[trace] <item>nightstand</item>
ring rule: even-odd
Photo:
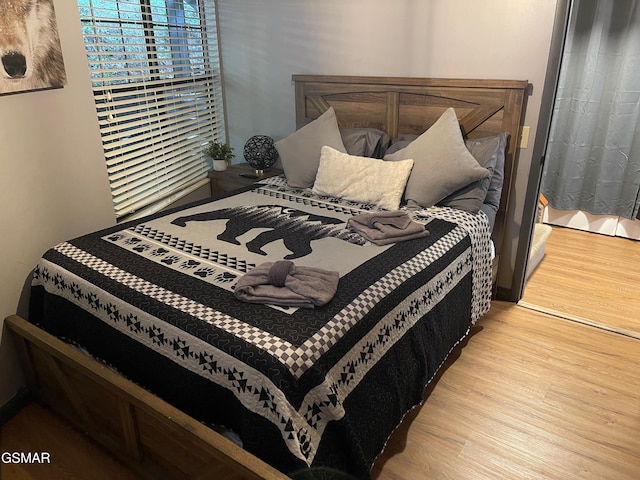
[[[264,179],[282,174],[284,170],[277,168],[271,168],[264,171],[262,175],[257,176],[254,168],[247,163],[230,165],[226,170],[222,171],[211,170],[208,175],[211,180],[211,187],[212,195],[217,195],[239,188],[247,186]]]

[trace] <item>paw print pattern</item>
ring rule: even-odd
[[[161,262],[166,264],[168,265],[172,265],[179,262],[179,261],[183,258],[178,255],[170,255],[161,260]]]
[[[160,245],[147,239],[136,236],[139,232],[132,234],[125,232],[117,232],[103,238],[108,241],[116,243],[130,251],[139,254],[149,260],[168,267],[176,271],[182,272],[200,280],[232,292],[240,275],[235,272],[219,268],[216,264],[217,258],[197,258],[197,252],[193,256],[189,254],[182,254],[165,245]],[[239,270],[251,269],[252,264],[241,261],[242,265],[238,266]],[[78,295],[84,295],[78,287]]]
[[[180,266],[181,269],[185,269],[188,270],[196,268],[201,265],[201,262],[194,260],[191,259],[184,261]]]
[[[229,272],[224,272],[220,274],[218,274],[215,278],[215,280],[220,283],[229,283],[233,281],[238,277],[234,274]]]
[[[142,253],[152,248],[151,245],[147,244],[139,244],[133,248],[133,250],[139,253]]]
[[[194,272],[194,275],[196,275],[202,278],[206,278],[216,273],[216,269],[211,267],[204,267]]]

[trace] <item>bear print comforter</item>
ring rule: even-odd
[[[487,217],[441,207],[409,212],[414,221],[425,223],[431,234],[424,238],[383,246],[373,245],[345,226],[348,219],[375,207],[288,187],[281,177],[243,190],[91,234],[57,245],[45,254],[35,270],[32,289],[30,320],[49,332],[83,348],[118,371],[204,423],[226,427],[239,434],[244,448],[286,473],[310,466],[331,466],[365,479],[388,437],[409,409],[421,402],[425,385],[434,377],[452,349],[468,334],[470,326],[490,308],[491,266]],[[303,265],[339,272],[338,290],[330,302],[319,308],[292,308],[244,303],[234,296],[234,287],[240,277],[259,264],[285,259]]]

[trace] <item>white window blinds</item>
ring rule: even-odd
[[[201,152],[209,140],[225,140],[222,87],[216,26],[215,2],[211,0],[78,0],[92,84],[116,216],[120,217],[136,211],[204,178],[212,165]]]

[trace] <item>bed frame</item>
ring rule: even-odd
[[[524,116],[525,93],[528,86],[528,81],[380,77],[293,75],[296,99],[296,124],[298,128],[319,116],[330,107],[334,107],[339,125],[343,127],[377,128],[384,131],[393,139],[403,134],[421,134],[433,124],[447,108],[454,107],[464,135],[470,138],[486,137],[504,132],[509,133],[505,162],[503,190],[493,232],[493,239],[496,251],[493,273],[494,285],[499,269],[510,270],[509,259],[500,255],[505,242],[507,210],[516,167],[520,126]]]
[[[5,322],[16,338],[29,388],[34,396],[99,442],[144,477],[154,479],[283,479],[287,477],[209,428],[146,391],[84,354],[17,316],[10,316]],[[374,127],[384,130],[393,138],[402,133],[421,133],[433,123],[448,106],[455,108],[464,132],[471,137],[481,137],[506,131],[510,133],[505,169],[505,184],[494,236],[497,250],[501,249],[505,215],[517,154],[516,143],[527,85],[525,81],[469,80],[294,75],[296,102],[296,121],[299,126],[318,116],[330,106],[335,108],[340,124],[346,127]]]

